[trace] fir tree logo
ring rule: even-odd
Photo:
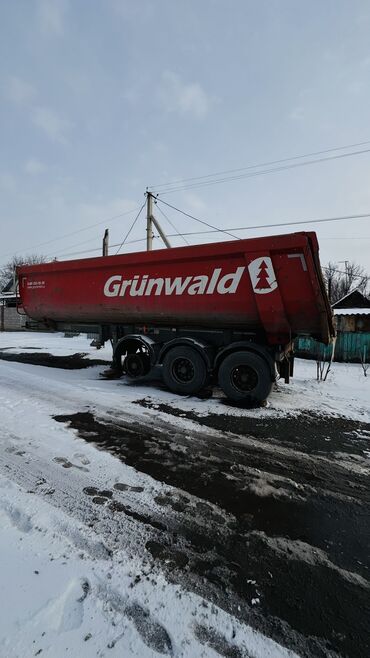
[[[255,287],[260,290],[270,288],[270,285],[268,279],[268,267],[265,261],[266,260],[263,260],[259,268],[259,273],[257,279],[258,279],[257,283]]]
[[[261,257],[252,261],[248,266],[249,273],[254,292],[257,294],[266,294],[271,292],[277,288],[277,283],[275,274],[271,259],[270,257]]]

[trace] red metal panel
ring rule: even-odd
[[[28,315],[38,320],[44,319],[68,322],[161,324],[174,326],[235,327],[256,331],[265,331],[269,343],[287,342],[300,331],[328,340],[332,330],[330,309],[325,293],[318,263],[316,234],[310,233],[294,234],[131,254],[20,267],[18,271],[22,303]]]

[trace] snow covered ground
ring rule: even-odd
[[[2,606],[0,618],[0,657],[5,658],[26,658],[30,656],[119,656],[144,658],[161,655],[195,658],[219,656],[233,650],[240,652],[231,655],[259,658],[293,656],[295,655],[198,596],[167,582],[164,575],[154,570],[143,548],[144,539],[142,525],[131,517],[122,524],[122,534],[118,539],[110,533],[109,520],[104,518],[104,507],[92,506],[93,497],[81,495],[83,489],[94,487],[99,491],[113,490],[115,501],[130,505],[157,505],[151,500],[163,490],[163,485],[80,440],[76,441],[74,433],[52,419],[53,414],[74,412],[90,404],[109,414],[110,409],[137,414],[143,412],[129,403],[138,396],[138,391],[119,382],[98,381],[99,368],[69,371],[0,361],[1,454],[0,459],[0,586],[2,594]],[[34,352],[38,349],[60,356],[85,351],[94,358],[111,358],[108,350],[95,352],[84,337],[68,339],[56,334],[20,334],[0,333],[0,348],[16,352]],[[155,387],[139,389],[139,395],[157,394]],[[104,526],[104,533],[100,534],[99,525]],[[168,401],[172,396],[161,393]],[[117,483],[125,487],[113,489]]]
[[[158,400],[185,410],[194,410],[197,414],[204,415],[212,413],[227,414],[238,416],[243,415],[261,417],[275,415],[293,414],[306,410],[337,414],[347,417],[366,421],[370,421],[370,370],[366,378],[360,364],[333,363],[326,382],[316,382],[316,361],[296,359],[294,376],[289,385],[278,382],[269,398],[267,409],[244,410],[221,404],[220,393],[216,392],[211,399],[198,400],[193,397],[183,398],[162,390],[159,392],[155,384],[142,384],[138,386],[122,380],[107,383],[99,381],[95,370],[75,374],[76,379],[86,378],[89,382],[89,386],[99,391],[99,400],[101,394],[107,404],[108,400],[104,393],[108,392],[109,400],[114,395],[114,403],[118,402],[118,398],[124,399],[125,404],[147,395],[153,400]],[[84,352],[87,359],[100,359],[110,362],[112,354],[109,342],[100,350],[90,346],[91,341],[83,335],[67,339],[60,333],[49,334],[33,332],[25,333],[6,332],[0,335],[0,348],[10,353],[31,352],[38,350],[56,355],[66,356]]]
[[[212,414],[234,417],[274,418],[306,411],[324,412],[366,422],[370,421],[370,377],[365,378],[360,365],[333,364],[327,383],[316,383],[316,363],[297,359],[295,376],[290,385],[277,384],[265,409],[249,410],[225,406],[219,394],[210,399],[180,398],[151,383],[130,385],[123,380],[107,381],[98,379],[102,365],[80,370],[66,370],[0,360],[1,451],[0,456],[0,586],[2,594],[2,608],[0,618],[0,658],[26,658],[30,656],[118,656],[143,658],[161,655],[192,658],[228,656],[256,658],[292,657],[296,655],[202,597],[169,580],[153,563],[144,547],[154,532],[160,532],[164,512],[156,501],[172,488],[75,436],[75,431],[54,420],[53,416],[94,410],[100,417],[131,420],[143,418],[150,424],[168,420],[168,415],[158,409],[159,404],[172,405],[185,413],[176,418],[176,425],[190,430],[194,424],[186,415],[190,410],[200,416]],[[86,352],[87,358],[111,360],[110,348],[96,350],[85,337],[64,338],[62,334],[26,333],[1,333],[0,348],[6,354],[43,352],[63,356]],[[135,404],[140,397],[151,401],[150,409]],[[257,595],[249,601],[251,607],[259,603]],[[147,519],[148,508],[154,515]]]

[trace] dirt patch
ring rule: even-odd
[[[54,417],[59,422],[65,422],[78,431],[80,437],[113,454],[136,469],[181,490],[174,495],[172,488],[154,500],[159,507],[170,512],[166,527],[116,500],[110,503],[112,514],[123,513],[162,531],[160,538],[147,543],[147,550],[175,580],[184,579],[189,587],[214,593],[217,602],[284,644],[296,649],[299,655],[320,658],[339,655],[359,658],[369,654],[368,622],[369,606],[369,590],[366,585],[370,571],[368,548],[370,541],[369,485],[366,474],[346,467],[321,448],[323,435],[336,445],[347,446],[348,456],[352,443],[361,452],[360,444],[356,443],[361,424],[325,417],[298,416],[290,429],[290,419],[269,419],[266,426],[260,422],[253,428],[254,419],[234,419],[252,430],[261,443],[247,441],[250,435],[237,437],[208,434],[204,430],[189,432],[157,421],[155,429],[132,421],[107,422],[88,413]],[[222,422],[230,432],[230,417],[197,418],[202,424]],[[294,632],[306,638],[304,645],[296,644]],[[299,436],[303,437],[303,449],[296,450]],[[170,521],[175,513],[177,521]]]
[[[0,359],[8,361],[57,368],[70,370],[79,369],[83,369],[98,365],[107,365],[107,361],[96,359],[86,359],[87,353],[76,353],[72,355],[64,356],[57,356],[47,353],[40,352],[34,353],[23,353],[11,354],[0,350]]]
[[[280,417],[273,416],[269,417],[268,410],[261,418],[250,416],[234,416],[227,414],[209,414],[201,417],[192,411],[188,411],[168,405],[164,403],[158,404],[147,398],[132,402],[145,408],[154,409],[170,415],[195,421],[198,425],[211,428],[219,431],[273,441],[275,437],[278,444],[311,454],[333,454],[333,452],[344,452],[363,456],[364,452],[369,449],[370,429],[370,424],[342,417],[303,412],[295,415]]]

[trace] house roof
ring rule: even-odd
[[[12,292],[15,290],[14,280],[12,277],[3,287],[1,290],[1,293],[5,293]]]
[[[358,290],[353,290],[345,295],[345,296],[332,305],[332,309],[370,309],[370,300],[362,293]]]

